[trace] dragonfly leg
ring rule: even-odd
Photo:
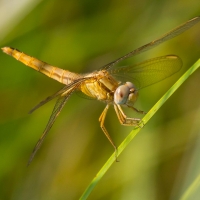
[[[114,104],[114,108],[115,110],[120,123],[123,125],[130,126],[139,126],[140,119],[138,118],[128,118],[124,113],[120,106],[121,105]]]
[[[147,113],[141,110],[138,110],[137,108],[127,105],[128,107],[141,114],[145,114]]]
[[[109,109],[109,105],[107,105],[103,111],[99,118],[100,126],[105,135],[114,148],[115,149],[115,153],[116,161],[119,161],[117,160],[118,152],[117,148],[109,134],[104,125],[105,118],[108,110]]]

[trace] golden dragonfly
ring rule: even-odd
[[[66,86],[51,96],[48,97],[37,105],[30,111],[31,113],[38,108],[58,96],[58,98],[43,134],[37,143],[30,157],[28,164],[30,164],[46,136],[68,99],[73,92],[80,91],[91,98],[104,102],[106,106],[99,118],[100,126],[109,141],[115,149],[116,157],[117,159],[117,147],[110,136],[104,125],[104,121],[108,110],[112,104],[119,120],[122,125],[133,126],[138,126],[141,120],[137,118],[130,118],[125,115],[122,109],[122,105],[132,109],[137,112],[145,114],[144,112],[139,110],[134,107],[134,104],[137,99],[139,90],[169,77],[180,70],[182,66],[182,61],[177,55],[169,55],[153,58],[132,66],[124,66],[120,67],[115,65],[126,59],[148,50],[164,42],[177,36],[190,28],[200,21],[200,17],[195,17],[172,30],[155,40],[142,46],[119,58],[107,64],[100,69],[90,73],[84,74],[78,74],[48,64],[42,61],[28,55],[16,49],[9,47],[2,47],[3,52],[14,57],[15,59],[20,61],[26,65],[56,80],[65,85]]]

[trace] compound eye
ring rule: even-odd
[[[134,88],[135,90],[135,85],[134,84],[130,82],[126,82],[126,84],[129,88],[130,89]]]
[[[127,102],[130,90],[130,88],[125,84],[126,85],[122,85],[117,88],[114,94],[114,102],[117,104],[126,104],[126,102]]]

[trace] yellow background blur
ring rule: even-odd
[[[114,150],[100,129],[98,119],[105,106],[103,103],[82,98],[76,95],[71,96],[66,105],[30,166],[26,167],[27,162],[35,144],[43,132],[56,100],[50,102],[28,116],[28,111],[43,99],[59,90],[63,86],[55,81],[23,65],[5,54],[0,53],[0,160],[0,199],[27,200],[47,200],[78,199],[92,179]],[[98,1],[76,0],[72,1],[50,0],[5,1],[0,0],[0,40],[1,46],[11,46],[53,65],[79,73],[92,71],[152,40],[156,39],[177,26],[200,14],[199,0],[187,1],[164,0],[160,1],[134,0],[106,0]],[[198,137],[200,133],[200,71],[198,70],[178,90],[157,113],[119,157],[120,162],[114,164],[95,188],[89,199],[155,200],[178,199],[199,173],[200,165],[200,158],[194,153],[198,150],[200,143]],[[133,64],[154,57],[170,54],[175,54],[181,57],[184,64],[182,70],[171,78],[142,90],[136,107],[147,112],[154,104],[180,76],[185,71],[200,57],[200,23],[178,37],[147,52],[128,60],[128,64]],[[113,109],[109,109],[105,124],[111,136],[118,146],[133,128],[121,126],[118,121]],[[131,117],[137,116],[130,110],[125,110],[126,114]],[[198,190],[191,199],[195,199],[200,195]]]

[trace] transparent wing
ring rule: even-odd
[[[145,45],[140,47],[133,51],[119,58],[114,61],[107,64],[108,65],[103,66],[103,69],[108,69],[119,62],[126,59],[138,54],[139,54],[150,49],[155,47],[160,44],[175,37],[179,35],[193,26],[200,21],[200,17],[196,17],[186,22],[174,29],[157,39]]]
[[[113,76],[117,79],[123,82],[129,81],[135,84],[135,85],[137,89],[141,89],[148,86],[163,80],[169,77],[180,70],[182,66],[182,62],[180,58],[174,55],[166,55],[168,56],[164,56],[151,59],[145,61],[136,65],[116,68],[108,70],[112,76]]]
[[[76,85],[80,85],[79,84],[87,79],[90,79],[88,78],[81,78],[67,85],[63,88],[54,94],[48,97],[44,100],[42,101],[29,111],[29,113],[31,113],[35,111],[37,109],[53,99],[58,96],[64,93],[66,93],[72,88]]]
[[[76,89],[76,84],[73,88],[69,88],[71,89],[67,91],[69,92],[64,94],[66,95],[64,96],[61,95],[58,99],[55,105],[49,120],[45,129],[42,136],[41,137],[38,141],[29,159],[28,164],[29,165],[32,161],[36,153],[39,149],[43,141],[47,135],[53,124],[60,113],[62,109],[67,101],[71,93]]]

